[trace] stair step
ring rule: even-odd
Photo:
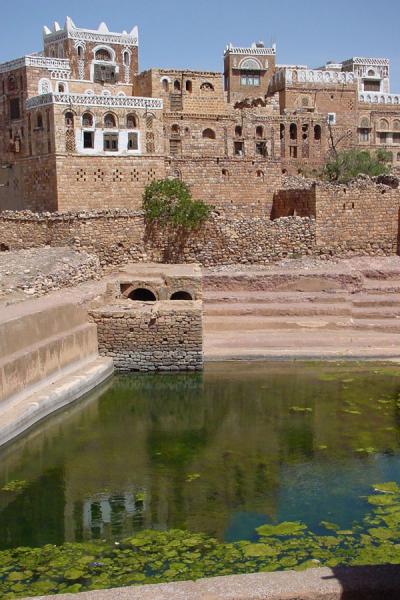
[[[55,375],[46,379],[38,386],[26,393],[19,394],[0,404],[0,446],[21,434],[43,418],[79,398],[90,391],[110,377],[113,371],[113,363],[111,358],[105,358],[96,356],[76,363],[69,368],[59,372]]]
[[[307,303],[303,302],[291,303],[255,303],[224,303],[207,303],[204,308],[205,315],[238,316],[244,316],[248,315],[257,316],[314,316],[328,315],[345,316],[351,314],[351,306],[343,303],[328,304],[326,303]]]
[[[237,290],[231,291],[209,290],[204,292],[203,298],[204,304],[230,303],[234,304],[239,303],[297,303],[302,302],[311,304],[315,302],[324,303],[336,304],[348,302],[350,294],[330,293],[323,292],[317,293],[297,292],[299,293],[261,290]]]
[[[342,317],[334,318],[322,318],[293,316],[277,317],[266,316],[256,317],[253,315],[244,315],[233,319],[231,315],[205,315],[203,323],[205,335],[211,332],[218,331],[227,331],[238,332],[243,330],[252,331],[287,329],[297,330],[302,329],[312,330],[313,329],[342,329],[352,327],[353,323],[351,318]]]

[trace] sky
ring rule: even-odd
[[[68,13],[78,27],[94,29],[104,20],[111,31],[131,30],[134,25],[139,26],[139,49],[140,71],[152,67],[199,69],[223,71],[223,50],[229,42],[239,46],[248,46],[254,41],[277,42],[277,63],[304,64],[317,68],[329,60],[340,61],[354,56],[387,57],[391,62],[391,92],[400,93],[400,46],[399,42],[400,0],[274,0],[125,0],[13,0],[0,0],[1,14],[0,63],[42,49],[42,28],[46,23],[49,27],[56,19],[62,26]]]

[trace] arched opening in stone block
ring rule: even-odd
[[[134,301],[149,302],[153,302],[157,301],[157,299],[154,293],[150,290],[146,288],[136,288],[129,294],[128,298]]]
[[[170,298],[170,300],[193,300],[193,298],[191,294],[189,292],[185,291],[181,290],[183,291],[178,291],[173,293]]]

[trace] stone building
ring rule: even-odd
[[[138,28],[114,34],[103,22],[96,30],[78,28],[68,17],[63,28],[57,23],[43,31],[43,51],[0,65],[0,210],[62,211],[88,209],[122,208],[139,209],[144,187],[153,180],[167,176],[181,178],[191,186],[195,196],[218,205],[271,205],[273,195],[280,189],[282,173],[294,174],[320,168],[333,144],[337,147],[385,148],[392,152],[394,165],[400,167],[400,95],[390,93],[389,63],[387,59],[356,58],[314,69],[301,65],[279,65],[275,46],[268,48],[260,41],[247,48],[227,46],[224,55],[224,73],[186,70],[151,69],[140,73],[138,57]]]

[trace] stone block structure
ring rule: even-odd
[[[137,27],[120,33],[110,32],[105,22],[94,30],[79,28],[68,17],[63,28],[56,21],[52,28],[44,27],[42,51],[0,65],[0,210],[60,211],[118,209],[139,210],[144,187],[150,182],[167,176],[181,178],[190,184],[195,196],[213,204],[272,205],[273,195],[281,188],[281,176],[321,168],[333,143],[338,149],[353,147],[371,149],[384,148],[392,152],[394,166],[400,168],[400,95],[390,93],[390,65],[388,59],[354,57],[348,60],[314,69],[301,65],[278,64],[276,44],[268,49],[261,41],[246,47],[227,46],[224,55],[224,73],[156,68],[141,72],[138,59],[139,36]]]
[[[203,359],[201,270],[195,265],[162,265],[128,265],[108,287],[104,297],[97,300],[89,311],[90,318],[97,326],[99,349],[100,354],[112,358],[116,369],[121,372],[132,371],[193,371],[202,369]]]

